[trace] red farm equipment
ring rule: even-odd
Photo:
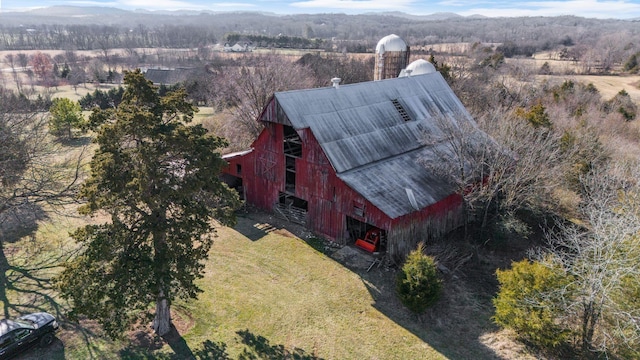
[[[355,243],[356,246],[362,249],[372,253],[379,251],[380,241],[380,230],[375,228],[367,231],[365,235],[364,239],[358,238]]]

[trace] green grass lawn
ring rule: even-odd
[[[363,280],[357,275],[325,255],[315,250],[304,241],[280,231],[265,232],[263,236],[253,241],[234,229],[222,229],[212,251],[205,277],[200,284],[205,293],[198,300],[184,305],[196,322],[193,328],[182,335],[193,348],[208,340],[225,343],[229,353],[233,359],[247,347],[239,341],[238,332],[246,330],[253,335],[265,338],[271,346],[282,346],[287,349],[300,348],[302,353],[328,359],[434,359],[443,357],[417,337],[388,318],[372,306],[374,301]],[[247,219],[240,219],[240,229],[252,223]]]
[[[46,259],[62,259],[73,252],[66,233],[82,223],[81,219],[58,216],[42,220],[34,232],[5,244],[3,250],[8,263],[23,269],[30,269],[28,263],[36,260],[46,268],[34,270],[33,275],[42,278],[44,282],[29,281],[22,291],[6,290],[7,302],[3,304],[12,316],[20,312],[43,310],[56,313],[63,323],[56,342],[48,349],[35,348],[21,359],[181,359],[190,352],[198,359],[224,359],[223,353],[231,359],[277,359],[288,354],[296,354],[299,359],[432,359],[445,358],[417,336],[376,309],[370,284],[358,275],[286,231],[253,227],[256,221],[241,217],[237,229],[221,228],[211,251],[204,278],[198,281],[203,292],[198,299],[174,304],[174,319],[180,335],[181,350],[154,337],[146,329],[129,334],[128,339],[112,341],[101,336],[99,327],[87,320],[78,324],[64,320],[68,307],[45,282],[56,271],[55,263]],[[5,273],[13,276],[17,273],[11,270]]]

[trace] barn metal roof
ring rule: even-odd
[[[425,132],[439,138],[443,133],[439,126],[444,118],[449,124],[473,120],[441,75],[437,72],[428,74],[326,88],[280,92],[275,94],[275,98],[286,114],[292,126],[297,130],[309,128],[317,139],[339,177],[355,190],[390,217],[395,218],[417,210],[412,205],[408,193],[412,193],[420,209],[433,204],[454,192],[453,186],[426,170],[419,159],[432,158],[438,145],[424,145]]]
[[[234,152],[222,155],[222,159],[228,160],[236,157],[240,157],[246,155],[250,153],[255,149],[252,148],[250,149],[244,150],[242,151]]]
[[[194,73],[194,69],[185,68],[167,69],[155,69],[147,69],[144,75],[146,79],[151,81],[155,84],[164,85],[174,85],[178,83],[182,82],[188,79]]]

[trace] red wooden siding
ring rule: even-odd
[[[396,219],[390,218],[339,179],[319,144],[309,129],[302,129],[297,131],[303,145],[301,158],[296,158],[296,173],[295,196],[308,202],[306,226],[312,231],[333,241],[345,244],[350,240],[346,225],[346,216],[350,217],[387,231],[387,250],[393,255],[402,257],[412,250],[419,241],[426,240],[439,236],[461,225],[461,217],[462,202],[459,196],[452,195],[431,206]],[[286,117],[273,99],[260,116],[266,128],[253,143],[253,151],[245,155],[228,159],[229,165],[225,172],[242,178],[247,202],[260,208],[272,211],[279,198],[279,194],[285,191],[285,172],[284,135],[283,124],[288,125]],[[241,165],[242,173],[236,174],[237,164]],[[362,216],[356,212],[355,205],[362,209]]]

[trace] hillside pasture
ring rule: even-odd
[[[553,78],[569,79],[586,84],[592,83],[598,90],[605,100],[611,99],[613,97],[622,90],[625,90],[634,101],[640,106],[640,75],[599,76],[597,75],[574,75],[566,77],[558,76],[549,76]]]

